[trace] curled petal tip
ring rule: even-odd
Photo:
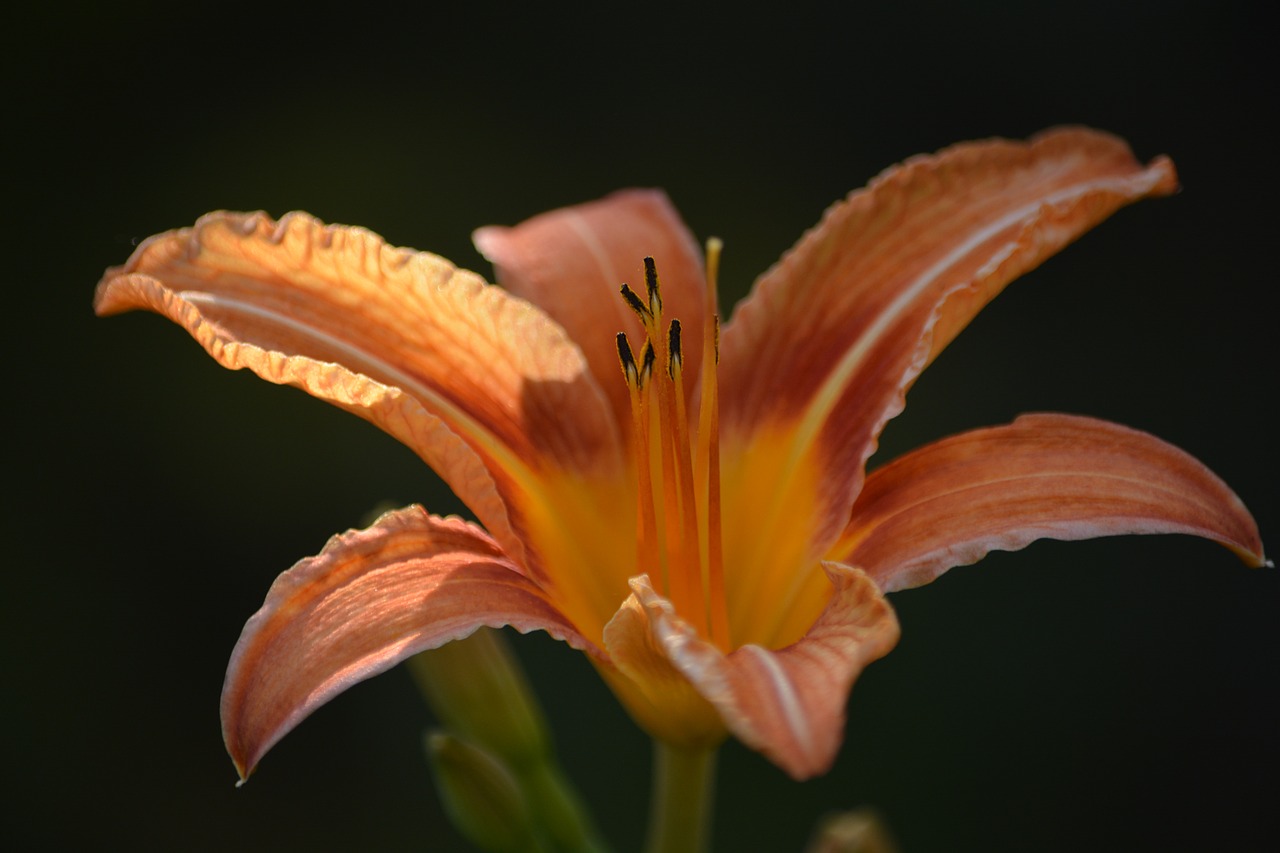
[[[1261,543],[1255,539],[1256,547],[1242,546],[1228,546],[1250,569],[1267,569],[1276,567],[1274,561],[1266,557]]]
[[[238,789],[245,785],[256,768],[256,763],[250,764],[245,755],[233,745],[231,741],[226,742],[228,753],[231,758],[238,777],[235,786]]]
[[[1171,159],[1165,155],[1160,155],[1153,159],[1146,167],[1148,174],[1154,176],[1154,181],[1149,194],[1156,196],[1171,195],[1180,192],[1181,188],[1176,169]]]
[[[242,780],[247,779],[267,751],[320,705],[352,685],[383,671],[417,652],[469,635],[480,625],[510,625],[521,632],[542,629],[585,650],[590,645],[548,601],[542,589],[524,577],[482,529],[459,519],[440,519],[415,506],[383,515],[372,527],[335,536],[317,556],[304,559],[276,579],[261,610],[249,620],[231,657],[222,697],[223,732],[228,751]]]

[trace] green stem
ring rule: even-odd
[[[655,740],[653,787],[646,853],[704,853],[709,841],[709,822],[714,786],[715,748],[683,749]]]

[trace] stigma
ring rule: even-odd
[[[686,369],[680,318],[665,318],[658,275],[654,258],[645,258],[645,298],[623,283],[620,296],[641,320],[645,339],[640,349],[634,351],[625,333],[617,333],[618,352],[631,403],[631,441],[637,484],[637,553],[639,572],[647,572],[681,617],[725,652],[731,648],[724,583],[721,527],[719,421],[717,372],[719,323],[716,288],[721,241],[708,240],[706,256],[706,299],[701,359],[691,379],[701,378],[696,424],[690,421],[686,392]]]

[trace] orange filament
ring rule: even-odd
[[[708,292],[702,361],[702,401],[695,435],[691,437],[684,385],[684,364],[680,321],[674,318],[663,332],[663,308],[654,260],[645,258],[647,300],[642,300],[624,283],[621,295],[643,322],[646,337],[641,366],[637,366],[625,334],[618,334],[618,349],[632,404],[632,439],[637,475],[638,554],[640,570],[660,574],[660,587],[680,615],[726,652],[730,643],[723,579],[720,509],[718,410],[716,376],[718,321],[716,314],[715,278],[720,247],[719,240],[708,243]],[[666,369],[652,370],[655,361]]]

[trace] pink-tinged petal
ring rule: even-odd
[[[409,445],[431,464],[514,556],[520,553],[519,520],[510,518],[512,494],[528,489],[540,466],[582,471],[603,459],[620,458],[614,421],[578,350],[559,327],[536,308],[433,255],[394,248],[364,229],[324,225],[306,214],[292,213],[277,223],[262,214],[213,213],[202,218],[194,228],[160,234],[145,241],[124,266],[108,270],[97,291],[95,306],[100,315],[141,308],[161,313],[186,328],[223,367],[248,368],[272,382],[292,384],[370,420]]]
[[[859,569],[824,562],[830,596],[824,611],[801,640],[777,651],[754,645],[743,646],[726,655],[701,637],[643,577],[633,580],[631,645],[648,651],[633,658],[630,673],[636,679],[652,679],[647,688],[657,695],[667,690],[677,672],[718,714],[730,732],[799,780],[823,773],[831,766],[842,740],[847,699],[853,683],[866,665],[890,652],[900,636],[898,620],[874,583]],[[608,649],[616,661],[618,642],[611,642]],[[643,631],[647,638],[634,638]]]
[[[974,563],[993,550],[1016,550],[1039,538],[1072,540],[1119,534],[1179,533],[1200,536],[1222,543],[1253,567],[1266,564],[1257,526],[1240,499],[1204,465],[1181,450],[1146,433],[1091,418],[1052,414],[1025,415],[1009,425],[976,430],[931,443],[873,472],[853,508],[851,522],[832,555],[864,567],[884,591],[892,591],[926,584],[952,567]]]
[[[247,622],[230,662],[221,700],[224,740],[243,780],[272,746],[322,704],[354,684],[386,670],[415,653],[464,637],[480,626],[511,626],[522,632],[543,630],[579,649],[599,654],[548,600],[540,588],[524,576],[482,529],[461,519],[432,517],[419,507],[410,507],[383,515],[372,527],[333,537],[319,555],[302,560],[275,580],[260,611]]]
[[[1120,139],[1087,129],[1067,128],[1048,132],[1026,143],[998,140],[959,145],[934,156],[911,159],[829,209],[820,224],[759,281],[722,334],[721,397],[726,496],[731,480],[750,505],[735,509],[754,529],[803,530],[816,552],[803,553],[798,566],[825,552],[846,524],[848,508],[861,487],[864,468],[885,422],[902,410],[906,390],[929,361],[1009,281],[1040,263],[1122,206],[1146,196],[1167,194],[1177,188],[1173,166],[1163,157],[1143,167]],[[770,566],[745,554],[726,559],[745,598],[755,598]],[[816,579],[802,592],[784,594],[784,607],[803,598],[802,610],[813,611],[820,589]],[[792,510],[797,486],[815,490],[815,505]],[[755,453],[759,435],[780,446],[768,454]]]
[[[514,227],[485,226],[474,233],[475,246],[494,264],[499,284],[539,306],[568,331],[582,349],[599,384],[609,397],[620,425],[631,425],[629,397],[623,381],[615,342],[616,332],[626,331],[633,341],[642,340],[640,324],[619,296],[620,285],[625,282],[644,295],[644,257],[653,257],[658,271],[666,316],[681,319],[688,389],[692,391],[700,361],[705,285],[702,257],[697,244],[664,193],[659,190],[625,190],[593,202],[546,212]]]

